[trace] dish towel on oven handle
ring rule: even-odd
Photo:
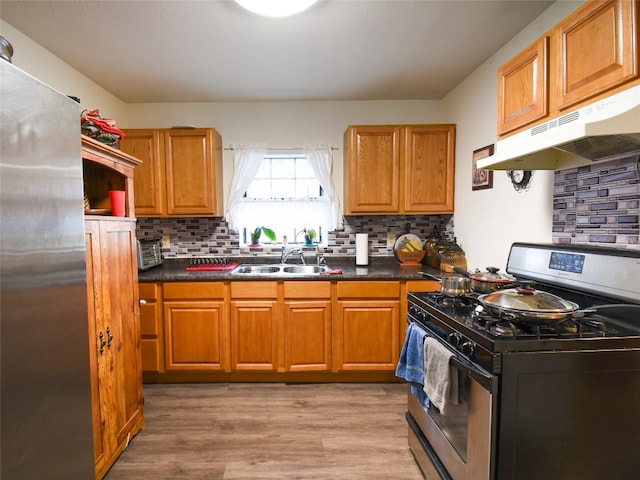
[[[426,409],[429,405],[429,400],[424,390],[424,349],[423,345],[428,333],[417,324],[412,321],[408,326],[404,344],[401,352],[396,370],[396,376],[402,378],[408,382],[411,388],[411,392]]]
[[[444,346],[437,340],[428,336],[424,342],[424,391],[433,405],[438,408],[442,415],[446,415],[451,405],[458,405],[458,369],[450,365],[450,359],[454,354]]]

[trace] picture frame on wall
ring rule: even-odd
[[[472,191],[493,188],[493,170],[479,169],[477,167],[477,162],[494,154],[494,144],[492,144],[473,151],[472,162]]]

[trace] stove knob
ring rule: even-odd
[[[457,346],[461,344],[462,342],[462,337],[460,333],[454,332],[455,333],[450,333],[447,337],[448,340],[451,345]]]
[[[463,343],[461,347],[461,349],[462,353],[468,356],[470,356],[474,354],[476,350],[476,345],[474,342],[468,341],[464,343]]]

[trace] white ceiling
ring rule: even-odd
[[[231,0],[192,0],[124,1],[0,0],[0,18],[125,102],[199,102],[234,101],[440,99],[551,4],[548,0],[321,0],[305,12],[288,18],[264,18],[250,13]]]

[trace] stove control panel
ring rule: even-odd
[[[640,303],[640,282],[636,282],[640,275],[640,251],[576,245],[559,245],[514,243],[511,248],[507,264],[507,272],[515,276],[570,289],[618,299],[634,303]]]

